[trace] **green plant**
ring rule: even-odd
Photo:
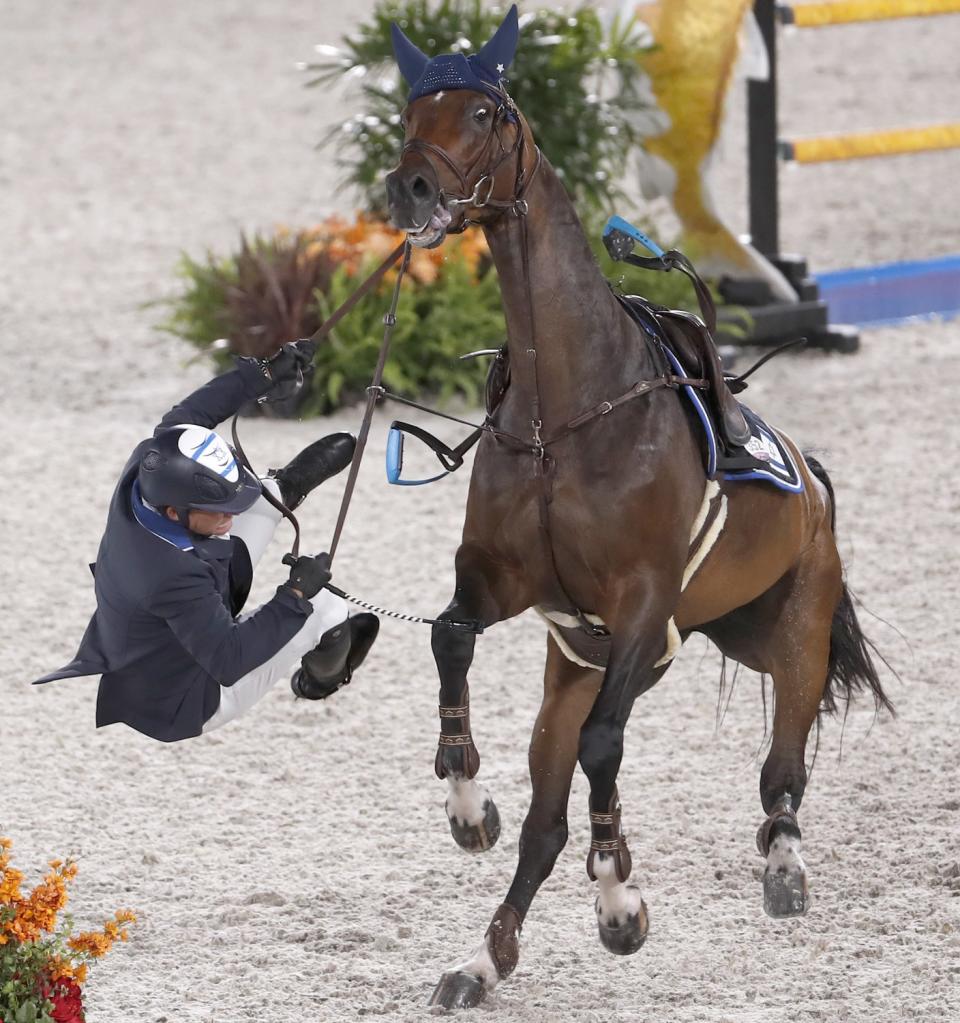
[[[436,280],[428,284],[406,280],[397,315],[389,359],[384,370],[385,387],[406,397],[435,399],[442,403],[459,396],[472,404],[480,404],[486,365],[477,360],[460,361],[459,356],[477,348],[501,345],[506,336],[496,275],[492,270],[473,280],[464,262],[453,260],[441,267]],[[388,301],[387,288],[383,289],[361,302],[335,329],[316,355],[315,383],[299,410],[304,414],[323,413],[358,400],[369,383],[383,334],[382,316]],[[335,274],[329,291],[316,297],[324,314],[331,312],[354,291],[360,280],[342,270]]]
[[[209,253],[203,261],[182,256],[178,270],[187,287],[171,304],[171,312],[161,328],[196,345],[225,369],[232,354],[268,356],[284,341],[310,335],[357,288],[377,262],[396,245],[401,235],[379,222],[362,217],[350,225],[334,218],[308,231],[244,238],[238,252],[225,259]],[[427,397],[445,401],[459,395],[473,404],[480,401],[485,368],[481,363],[457,358],[474,348],[502,344],[505,330],[496,277],[480,232],[448,240],[443,250],[415,252],[402,292],[385,379],[387,387],[407,397]],[[294,407],[299,415],[322,414],[361,398],[373,371],[383,331],[382,319],[394,278],[390,276],[364,298],[321,344],[315,358],[315,371]]]
[[[651,104],[640,62],[649,45],[649,36],[634,19],[616,19],[605,29],[598,12],[587,3],[565,12],[540,9],[523,15],[518,53],[508,72],[508,89],[530,123],[538,142],[582,211],[608,209],[623,198],[619,186],[629,153],[641,140],[636,114]],[[326,86],[342,77],[359,82],[361,107],[328,134],[323,144],[335,148],[347,184],[359,187],[370,210],[383,212],[383,173],[398,162],[403,138],[399,120],[409,89],[394,68],[389,27],[394,20],[426,54],[476,50],[495,32],[506,7],[484,5],[480,0],[380,0],[370,19],[343,40],[343,46],[318,46],[320,59],[302,66],[314,75],[308,86]]]

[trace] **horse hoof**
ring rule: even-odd
[[[641,948],[647,937],[649,922],[646,904],[641,900],[640,912],[626,916],[622,922],[615,918],[610,924],[605,924],[599,916],[599,898],[597,904],[599,937],[603,946],[613,954],[626,956],[633,954]]]
[[[763,876],[764,902],[765,912],[772,918],[784,918],[804,915],[809,907],[810,900],[805,872],[801,869],[788,870],[784,869],[772,870],[768,868]]]
[[[488,798],[483,805],[483,818],[478,824],[470,824],[454,815],[449,816],[449,823],[453,838],[461,848],[473,853],[478,853],[490,849],[500,837],[501,825],[499,813],[494,802]]]
[[[475,1007],[482,1001],[485,995],[484,985],[481,979],[471,973],[456,971],[443,974],[427,1005],[431,1007],[440,1007],[446,1009],[458,1009]]]

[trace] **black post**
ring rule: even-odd
[[[779,224],[777,125],[777,73],[775,0],[755,0],[754,11],[768,53],[769,76],[766,81],[749,80],[748,87],[749,222],[749,228],[753,246],[762,254],[775,261],[779,256]]]

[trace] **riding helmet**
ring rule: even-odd
[[[240,514],[253,504],[262,492],[260,481],[237,461],[232,450],[216,432],[196,425],[179,425],[160,431],[148,444],[141,455],[138,477],[142,498],[155,507],[169,507],[227,514]]]

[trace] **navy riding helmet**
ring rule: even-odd
[[[138,478],[141,494],[144,500],[155,507],[174,507],[182,519],[186,509],[234,515],[246,511],[262,493],[260,481],[238,462],[226,442],[214,431],[195,425],[182,425],[163,430],[150,442],[141,455]]]

